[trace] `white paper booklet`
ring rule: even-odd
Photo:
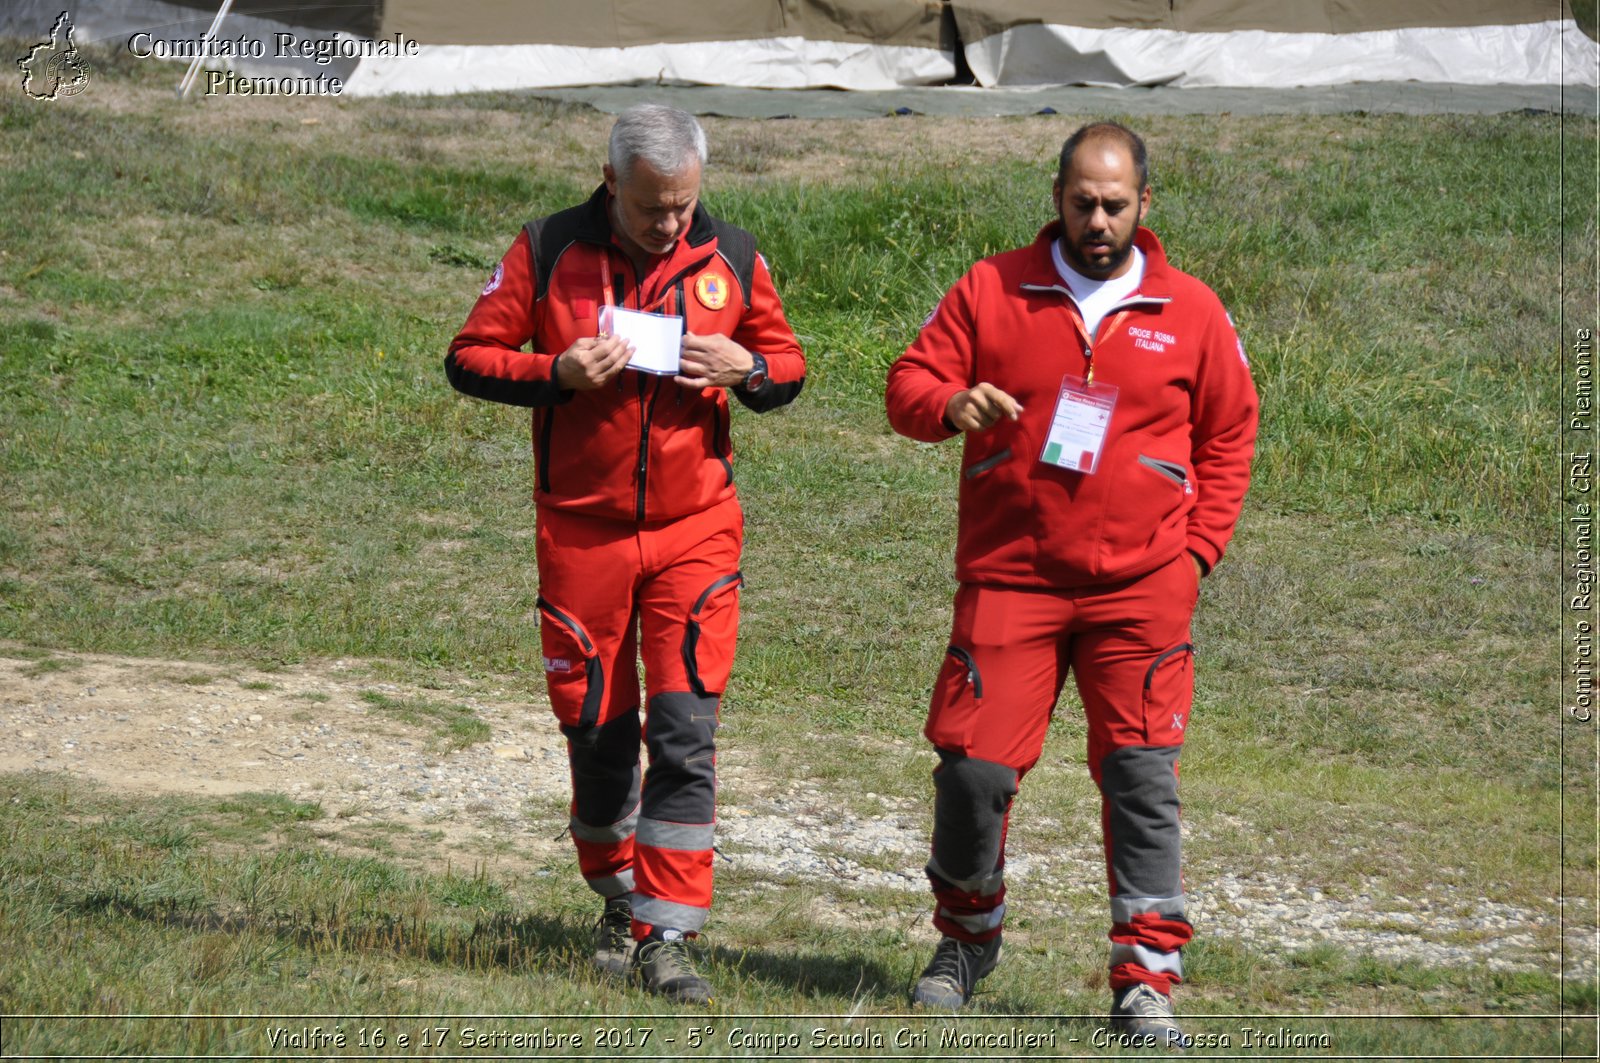
[[[613,306],[606,306],[601,309],[599,323],[601,331],[624,339],[634,346],[635,352],[628,362],[628,367],[655,374],[672,376],[679,372],[682,337],[684,332],[683,317],[646,313]]]

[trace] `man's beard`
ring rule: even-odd
[[[1121,269],[1131,257],[1137,225],[1125,244],[1119,245],[1109,233],[1097,240],[1084,242],[1104,243],[1110,246],[1110,253],[1104,258],[1105,265],[1097,265],[1087,259],[1080,244],[1073,244],[1066,239],[1068,231],[1064,217],[1058,214],[1062,236],[1059,242],[1064,260],[1078,273],[1100,280],[1107,279]]]

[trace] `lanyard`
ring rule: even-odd
[[[1085,385],[1092,385],[1094,381],[1094,339],[1088,337],[1081,320],[1081,310],[1080,317],[1077,323],[1081,331],[1080,334],[1085,336],[1084,354],[1086,360]],[[1110,331],[1115,331],[1123,322],[1130,312],[1127,308],[1117,312],[1109,320]],[[1103,318],[1095,332],[1096,336],[1107,327],[1107,321]]]
[[[602,298],[605,306],[610,307],[614,305],[613,276],[609,250],[602,250],[600,267],[601,275]],[[643,312],[659,312],[674,294],[674,289],[670,286],[648,307],[642,305],[642,285],[645,278],[641,277],[637,279],[641,287],[636,293],[636,304]]]

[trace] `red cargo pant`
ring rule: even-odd
[[[1142,981],[1167,994],[1182,974],[1179,950],[1190,938],[1181,885],[1177,765],[1192,703],[1194,665],[1189,623],[1198,594],[1198,572],[1187,553],[1145,576],[1115,585],[1073,590],[1041,590],[966,584],[958,589],[950,647],[935,687],[925,734],[939,753],[932,855],[927,869],[936,899],[935,927],[948,936],[979,943],[999,935],[1005,911],[1004,848],[1009,812],[1022,778],[1036,763],[1068,671],[1074,674],[1088,722],[1088,767],[1102,794],[1102,825],[1112,909],[1110,983],[1115,990]]]
[[[742,513],[735,498],[700,513],[660,522],[614,521],[539,508],[537,544],[542,647],[550,701],[567,740],[573,787],[570,826],[584,879],[602,897],[632,894],[634,938],[643,938],[654,925],[698,933],[711,905],[715,778],[715,742],[720,698],[731,672],[737,632]],[[643,658],[647,712],[641,722],[638,659]],[[649,755],[641,786],[640,737]]]

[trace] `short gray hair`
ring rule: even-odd
[[[687,112],[665,105],[648,103],[631,106],[620,114],[610,133],[607,162],[621,179],[628,176],[635,162],[641,160],[664,176],[675,176],[687,169],[691,155],[703,168],[708,154],[706,138],[700,123]]]

